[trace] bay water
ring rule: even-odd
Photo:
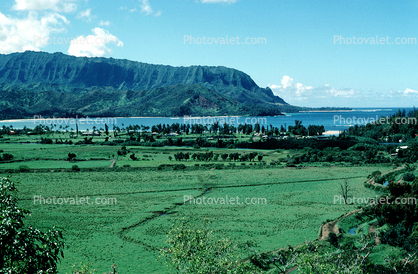
[[[192,125],[197,124],[210,125],[217,121],[220,124],[226,123],[235,125],[242,124],[259,124],[266,127],[271,125],[275,127],[287,127],[295,124],[295,120],[302,121],[302,125],[306,127],[310,125],[323,125],[326,131],[340,132],[354,125],[363,125],[391,115],[395,113],[400,109],[407,112],[413,108],[394,108],[357,108],[350,111],[323,111],[311,112],[287,113],[283,116],[250,117],[240,116],[228,116],[206,117],[193,116],[175,117],[109,117],[97,118],[89,117],[77,119],[79,130],[92,130],[95,126],[97,129],[104,128],[106,123],[111,131],[113,126],[124,127],[131,125],[142,125],[151,127],[158,124],[171,124],[175,123]],[[13,126],[14,129],[29,128],[33,128],[38,125],[55,125],[54,130],[75,130],[76,126],[76,119],[73,118],[65,119],[57,117],[49,117],[35,116],[34,119],[4,120],[0,120],[0,127],[7,126]]]

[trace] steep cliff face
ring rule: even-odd
[[[54,84],[0,84],[0,119],[19,118],[29,118],[36,115],[62,117],[71,117],[75,114],[89,116],[171,116],[181,116],[185,115],[202,116],[229,115],[249,115],[253,116],[278,115],[281,114],[277,107],[269,105],[245,105],[231,98],[197,84],[192,85],[182,84],[148,90],[123,90],[96,88],[84,89],[74,89]]]
[[[29,117],[36,115],[62,116],[74,113],[93,116],[158,116],[203,115],[279,115],[281,107],[290,106],[280,98],[274,95],[269,88],[261,88],[246,74],[238,70],[224,67],[195,66],[185,67],[175,67],[163,65],[155,65],[132,61],[109,58],[96,58],[74,57],[59,53],[29,52],[8,54],[0,56],[0,119]]]
[[[155,65],[132,61],[109,58],[97,58],[75,57],[58,53],[52,54],[41,52],[29,52],[15,53],[7,55],[0,55],[0,83],[15,84],[24,84],[45,83],[82,89],[94,87],[109,88],[121,90],[125,89],[138,90],[150,90],[161,87],[166,87],[179,84],[186,84],[191,85],[198,84],[209,89],[230,97],[244,104],[250,104],[275,103],[286,104],[280,97],[274,96],[271,90],[258,87],[249,75],[234,69],[223,67],[195,66],[185,67],[175,67],[163,65]]]

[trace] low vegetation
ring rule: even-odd
[[[416,127],[401,126],[393,129],[380,125],[371,125],[351,129],[339,136],[318,139],[322,131],[321,125],[305,128],[299,120],[287,129],[282,128],[242,125],[185,126],[177,124],[168,125],[115,127],[111,130],[92,128],[93,132],[101,132],[97,136],[83,137],[72,129],[43,126],[32,129],[14,130],[12,126],[1,129],[0,173],[11,177],[2,179],[1,264],[5,273],[69,273],[174,273],[417,273],[418,225],[417,218],[418,181],[416,167]],[[92,201],[105,201],[86,205],[34,203],[35,195],[50,198],[90,197]],[[249,198],[250,204],[216,204],[212,202],[227,197]],[[390,141],[403,140],[400,144],[382,144]],[[19,194],[13,181],[20,181]],[[405,116],[415,117],[415,111]],[[197,203],[210,200],[211,204]],[[21,207],[31,210],[31,215]],[[53,226],[63,227],[63,232]]]

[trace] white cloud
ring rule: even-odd
[[[281,85],[282,83],[283,88],[294,87],[293,80],[293,79],[288,76],[285,75],[285,77],[284,75],[281,81]]]
[[[356,95],[357,94],[356,90],[350,88],[342,89],[337,89],[332,87],[328,89],[325,89],[326,94],[335,97],[351,97]]]
[[[406,88],[406,90],[404,91],[399,91],[397,92],[405,96],[412,95],[418,95],[418,91],[417,90],[409,89],[411,88]]]
[[[239,0],[201,0],[202,3],[223,3],[232,4],[237,2]]]
[[[73,40],[71,42],[68,52],[70,55],[88,57],[101,57],[113,51],[106,44],[112,44],[118,47],[123,47],[124,43],[115,36],[111,34],[106,30],[100,28],[96,28],[92,30],[94,34],[86,36],[80,36]]]
[[[306,86],[301,83],[295,83],[293,79],[290,76],[284,75],[281,80],[281,85],[277,85],[273,84],[268,86],[273,90],[274,94],[282,98],[290,104],[316,107],[321,106],[332,106],[337,105],[344,106],[344,103],[347,103],[347,100],[358,98],[361,94],[359,90],[351,89],[349,88],[339,89],[332,87],[328,84],[315,88],[311,86]]]
[[[268,85],[271,90],[272,88],[272,90],[281,88],[281,86],[273,84],[272,85]]]
[[[153,11],[150,5],[148,0],[141,0],[141,12],[147,13],[145,14],[148,15],[153,13]]]
[[[16,0],[14,1],[16,2],[12,9],[19,10],[35,11],[44,10],[51,10],[57,12],[71,12],[77,9],[77,5],[74,3],[78,0]]]
[[[105,21],[101,20],[99,23],[100,26],[110,26],[111,23],[109,21]]]
[[[281,86],[279,85],[269,85],[270,88],[277,92],[282,91],[289,93],[293,93],[299,97],[304,96],[304,94],[308,92],[314,88],[310,86],[305,86],[301,83],[297,83],[295,84],[293,80],[294,79],[289,76],[286,75],[282,77],[281,82]]]
[[[91,9],[87,9],[86,11],[81,11],[77,16],[78,19],[83,19],[89,21],[91,21],[92,17],[91,13]]]
[[[0,53],[6,54],[13,52],[22,52],[28,50],[33,50],[37,51],[51,43],[50,35],[55,32],[61,32],[65,30],[64,26],[70,22],[65,17],[56,13],[48,14],[40,18],[36,12],[29,12],[28,17],[23,19],[8,17],[1,13],[0,14]]]
[[[147,15],[153,14],[157,17],[161,15],[161,11],[154,13],[154,11],[151,6],[149,2],[149,0],[139,0],[140,2],[141,12],[146,14]],[[130,12],[136,11],[136,7],[135,9],[130,10]]]
[[[275,84],[270,84],[268,85],[272,90],[275,95],[280,97],[290,104],[294,105],[312,107],[365,107],[378,106],[393,107],[393,105],[409,105],[418,99],[418,90],[416,89],[407,88],[402,91],[389,90],[387,91],[380,91],[370,90],[366,92],[353,88],[340,88],[332,87],[329,83],[318,87],[307,86],[300,83],[295,83],[293,79],[289,76],[285,75],[280,80],[281,85]]]
[[[294,95],[297,97],[307,97],[305,96],[320,97],[322,98],[328,96],[336,97],[339,96],[343,96],[347,97],[356,95],[357,94],[356,90],[352,89],[337,89],[327,84],[317,88],[310,86],[306,86],[301,83],[296,83],[295,85],[293,78],[290,77],[286,75],[281,78],[281,86],[277,85],[268,85],[276,94],[280,93],[284,93]]]

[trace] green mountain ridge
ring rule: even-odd
[[[261,88],[244,72],[231,68],[207,66],[176,67],[161,65],[155,65],[132,61],[109,58],[93,58],[68,56],[63,53],[28,52],[0,55],[0,118],[24,118],[35,115],[65,115],[72,113],[94,116],[170,116],[193,115],[279,115],[281,110],[299,110],[300,108],[288,105],[282,98],[275,96],[270,88]]]
[[[106,89],[91,89],[82,93],[58,91],[52,91],[38,84],[36,89],[42,89],[33,93],[33,86],[27,87],[20,85],[6,88],[0,85],[0,89],[3,89],[3,96],[0,104],[1,114],[0,118],[21,118],[32,117],[36,115],[62,117],[67,117],[76,115],[109,117],[116,116],[169,116],[198,115],[202,116],[225,115],[280,115],[280,111],[272,106],[244,105],[228,97],[197,84],[193,85],[180,84],[167,87],[162,87],[147,91],[120,90]],[[68,90],[68,87],[55,86],[56,90]]]

